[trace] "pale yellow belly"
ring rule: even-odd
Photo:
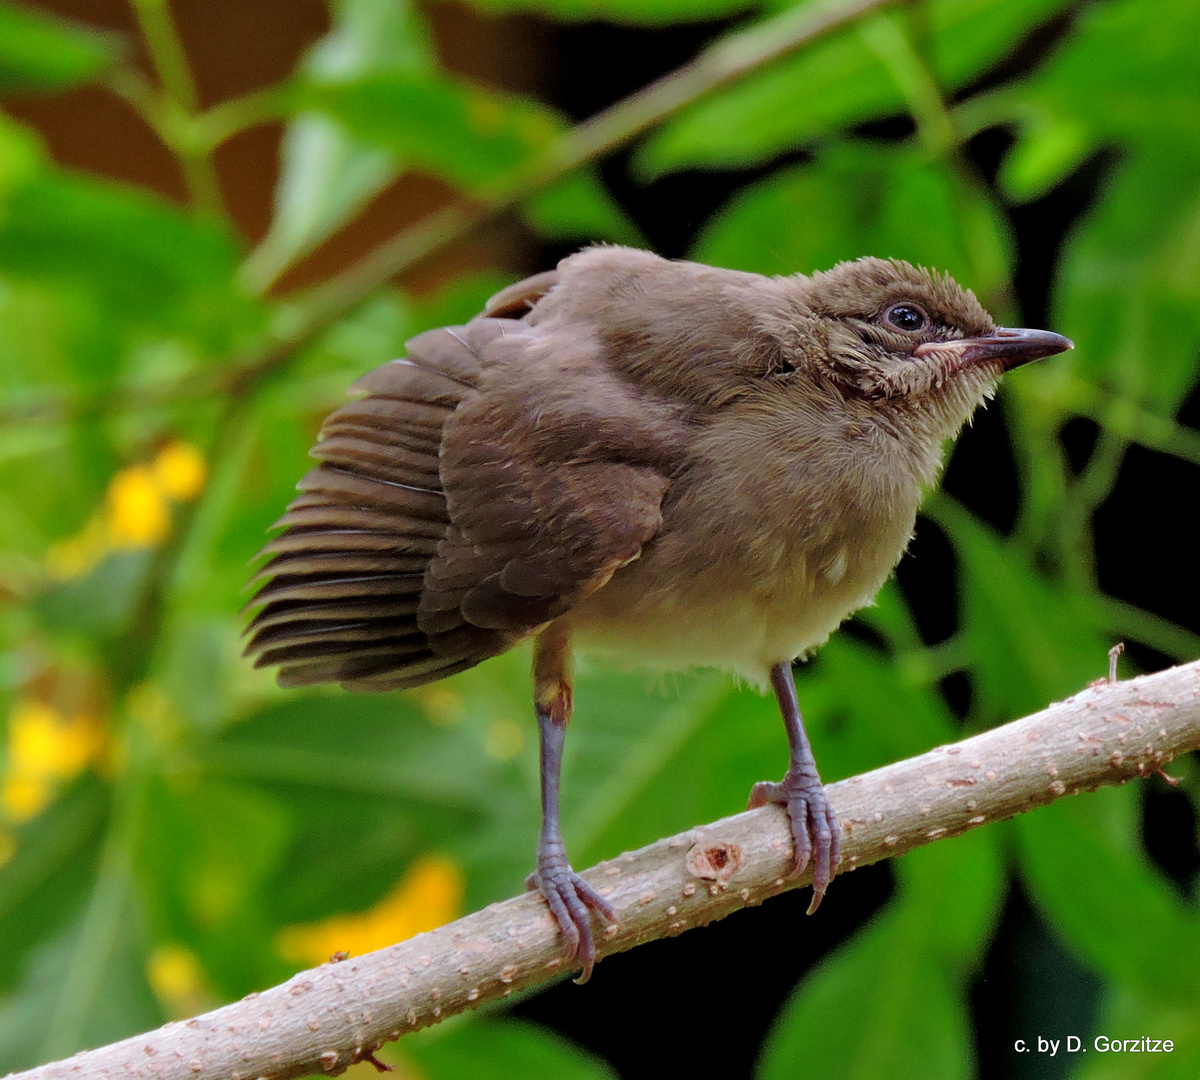
[[[728,566],[681,581],[675,574],[669,582],[659,579],[651,565],[632,564],[560,620],[570,625],[573,643],[585,651],[611,656],[621,664],[664,671],[710,666],[729,671],[765,687],[771,665],[803,656],[821,645],[850,613],[871,601],[895,562],[897,551],[890,557],[848,567],[845,557],[812,574],[798,563],[776,574],[768,584],[750,581]]]

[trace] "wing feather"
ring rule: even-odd
[[[491,298],[483,315],[467,324],[425,332],[408,342],[408,355],[365,374],[353,388],[362,395],[328,416],[312,453],[319,463],[297,484],[300,493],[277,524],[283,529],[260,552],[267,558],[252,580],[261,586],[252,600],[247,651],[259,666],[279,665],[278,681],[288,687],[335,680],[350,689],[375,691],[410,687],[444,677],[505,650],[575,604],[638,554],[661,524],[660,504],[668,482],[654,465],[614,452],[597,461],[587,417],[544,407],[521,384],[547,355],[543,332],[522,320],[560,280],[555,272],[521,281]],[[527,436],[544,418],[554,450],[537,449]],[[551,377],[548,391],[569,403],[571,386]]]

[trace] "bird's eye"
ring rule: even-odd
[[[884,317],[889,324],[896,328],[909,333],[918,332],[926,327],[928,320],[924,312],[918,307],[909,303],[901,303],[891,306],[885,313]]]

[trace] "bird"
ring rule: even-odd
[[[540,740],[542,820],[529,887],[542,894],[562,938],[565,955],[589,978],[596,958],[594,917],[617,923],[617,911],[570,867],[559,823],[560,772],[566,728],[573,709],[573,658],[576,647],[659,672],[713,666],[776,694],[790,755],[782,781],[754,784],[748,805],[778,804],[791,821],[794,873],[813,865],[813,912],[838,869],[839,829],[805,731],[792,671],[854,611],[870,604],[908,546],[923,495],[936,482],[945,450],[1008,369],[1074,347],[1053,331],[998,327],[973,294],[948,276],[894,259],[863,257],[818,273],[771,277],[677,260],[622,246],[598,244],[497,293],[464,325],[429,330],[406,343],[406,355],[370,371],[350,388],[357,396],[326,418],[311,454],[319,463],[302,478],[255,577],[246,653],[288,687],[329,682],[363,693],[412,688],[452,675],[533,639],[532,693]]]

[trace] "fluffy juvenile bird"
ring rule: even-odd
[[[530,887],[540,890],[586,978],[596,956],[589,908],[614,921],[616,913],[568,865],[557,817],[564,732],[572,710],[571,651],[576,644],[661,670],[713,665],[775,690],[786,728],[791,756],[782,782],[755,784],[750,804],[779,803],[790,815],[797,873],[812,861],[815,909],[838,864],[838,823],[823,791],[797,703],[790,662],[817,648],[849,613],[871,601],[910,539],[921,494],[936,477],[944,448],[1009,368],[1072,347],[1065,338],[1046,331],[998,329],[974,296],[953,281],[898,261],[864,258],[815,275],[772,278],[676,261],[621,247],[592,247],[498,294],[469,324],[426,332],[408,343],[408,355],[368,373],[354,387],[364,395],[327,418],[313,454],[321,463],[305,476],[266,553],[248,650],[287,686],[333,681],[358,692],[412,687],[446,677],[534,637],[534,698],[541,740],[543,820]]]

